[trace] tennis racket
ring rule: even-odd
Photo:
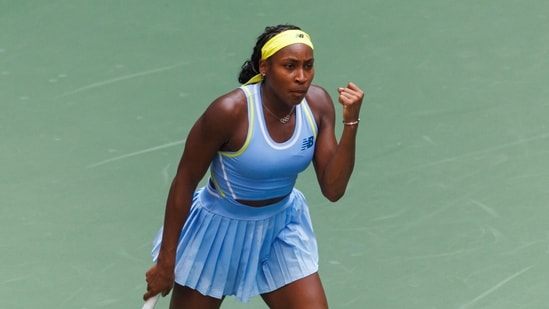
[[[154,308],[160,297],[160,294],[158,294],[148,299],[144,304],[142,308],[143,309],[154,309]]]

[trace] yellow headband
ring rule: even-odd
[[[261,60],[265,60],[267,59],[283,48],[295,44],[304,44],[308,46],[312,49],[314,49],[310,36],[306,33],[300,30],[286,30],[276,35],[267,41],[264,45],[261,50],[262,53]],[[244,84],[245,85],[261,82],[262,78],[261,74],[257,74]]]

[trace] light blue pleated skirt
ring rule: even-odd
[[[181,234],[176,255],[175,280],[178,284],[197,290],[202,294],[221,299],[224,295],[235,295],[239,301],[248,302],[251,297],[275,290],[287,284],[312,274],[318,271],[318,251],[306,200],[300,191],[296,189],[285,199],[275,204],[263,207],[251,207],[240,204],[233,200],[220,197],[211,187],[207,186],[195,192],[192,207]],[[152,258],[156,262],[161,243],[162,228],[153,242]]]

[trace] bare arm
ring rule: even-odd
[[[322,88],[316,87],[312,89],[310,98],[307,99],[314,103],[319,131],[315,150],[314,165],[320,187],[323,195],[331,201],[338,201],[344,194],[354,167],[355,160],[356,140],[358,124],[352,125],[345,125],[341,136],[338,142],[335,136],[335,110],[332,102],[328,94]],[[338,88],[339,96],[339,102],[342,107],[342,117],[344,122],[351,123],[358,120],[361,106],[364,95],[363,91],[354,84],[350,82],[346,87]]]
[[[187,218],[192,202],[192,198],[199,182],[204,176],[215,154],[234,138],[233,134],[238,123],[243,121],[239,118],[245,113],[236,102],[242,97],[239,89],[213,102],[193,126],[187,138],[184,151],[179,163],[177,171],[170,188],[166,204],[162,242],[157,263],[147,272],[146,277],[148,285],[147,291],[144,295],[145,300],[159,293],[166,295],[170,292],[174,281],[175,256],[181,230]]]

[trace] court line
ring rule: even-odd
[[[69,91],[57,96],[57,98],[60,98],[76,94],[91,89],[100,87],[118,82],[127,80],[148,75],[162,72],[170,70],[183,65],[189,64],[189,62],[183,62],[168,66],[160,67],[158,68],[127,75],[120,76],[112,79],[97,82]]]
[[[472,300],[465,304],[459,307],[460,309],[464,309],[468,308],[475,303],[486,297],[494,292],[510,281],[528,271],[535,266],[531,265],[509,276],[498,283]]]
[[[479,201],[472,199],[471,198],[470,202],[477,206],[490,215],[495,218],[499,218],[500,217],[497,211],[493,208]]]
[[[415,166],[398,171],[391,175],[396,175],[430,167],[440,165],[447,163],[452,162],[469,157],[487,154],[492,152],[514,147],[518,146],[532,142],[549,138],[549,132],[544,132],[544,133],[536,135],[526,138],[517,140],[513,142],[503,144],[489,148],[458,155],[456,156]]]
[[[28,279],[34,277],[31,275],[25,275],[23,276],[15,277],[7,279],[1,281],[0,284],[4,285],[9,283],[21,281],[24,281]]]
[[[395,257],[388,259],[384,259],[387,260],[393,260],[397,261],[404,260],[408,261],[409,260],[416,260],[435,259],[442,258],[460,255],[464,253],[468,252],[468,250],[460,249],[455,251],[431,254],[423,255],[407,256],[399,257]]]
[[[155,151],[175,146],[179,145],[184,144],[186,140],[179,140],[181,141],[177,141],[157,146],[122,155],[108,159],[88,165],[87,168],[92,168],[107,164],[116,161],[136,156]]]

